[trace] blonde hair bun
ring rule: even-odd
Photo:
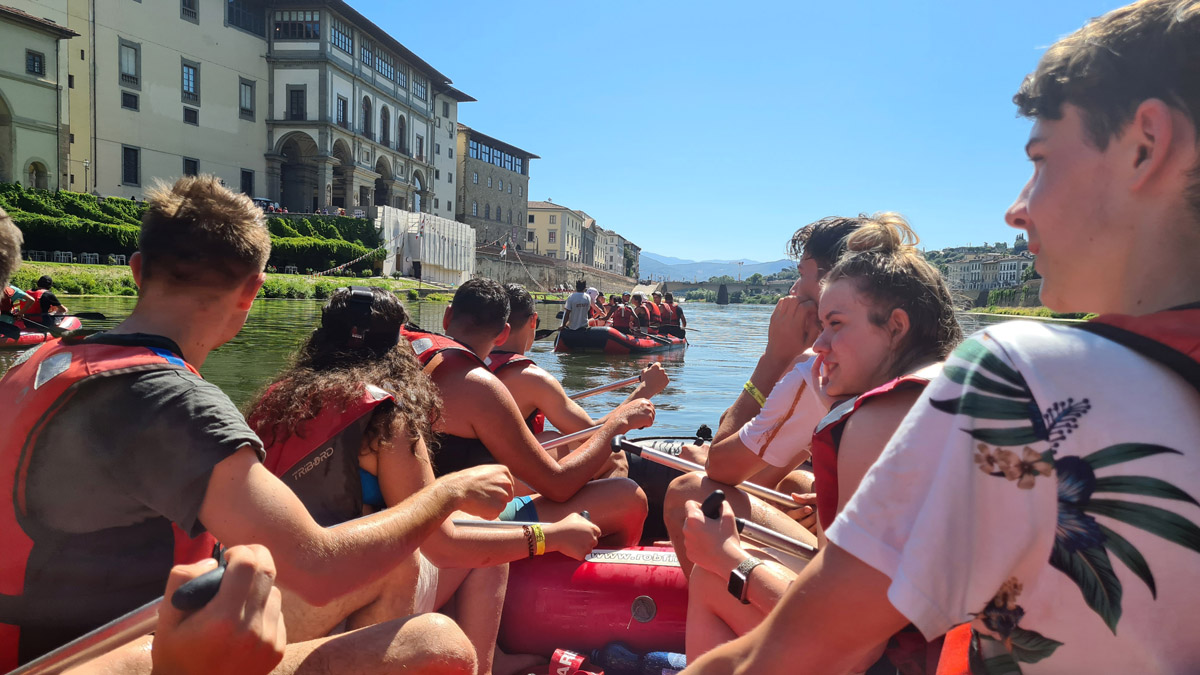
[[[894,212],[879,212],[869,216],[863,214],[859,216],[864,220],[860,227],[848,236],[846,243],[846,250],[852,252],[871,252],[890,254],[915,252],[919,238],[903,216]]]

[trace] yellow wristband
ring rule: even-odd
[[[540,556],[545,553],[545,536],[540,524],[533,524],[530,526],[533,531],[535,539],[536,547],[535,555]]]
[[[749,380],[747,380],[744,386],[744,390],[757,402],[760,407],[765,406],[765,397],[757,387]]]

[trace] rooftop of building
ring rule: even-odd
[[[454,99],[458,102],[475,102],[478,100],[473,97],[452,86],[447,82],[440,87],[440,93]]]
[[[0,5],[0,16],[50,33],[62,38],[68,38],[80,35],[79,34],[49,19],[34,16],[16,8]]]
[[[474,129],[460,122],[456,124],[458,133],[466,132],[469,135],[476,138],[486,143],[490,146],[507,152],[515,156],[521,156],[527,159],[541,159],[539,156],[530,152]]]

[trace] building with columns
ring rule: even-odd
[[[478,246],[510,242],[514,247],[527,249],[526,202],[528,191],[530,161],[539,157],[534,154],[459,123],[456,148],[457,176],[456,219],[470,225],[476,230]]]
[[[18,181],[28,187],[56,189],[70,185],[68,162],[70,131],[66,94],[68,78],[64,55],[67,40],[76,34],[66,28],[64,0],[59,11],[53,12],[53,18],[44,18],[42,11],[36,16],[20,8],[0,5],[0,182]],[[30,12],[42,8],[26,7]]]

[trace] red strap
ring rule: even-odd
[[[935,675],[970,675],[969,658],[969,653],[971,638],[970,624],[963,624],[952,629],[945,635],[941,655]]]

